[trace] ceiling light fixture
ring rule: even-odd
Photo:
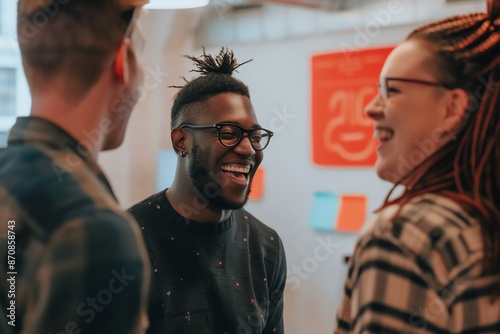
[[[209,4],[209,0],[150,0],[149,4],[145,5],[144,8],[149,9],[177,9],[192,8],[201,7],[205,6]]]

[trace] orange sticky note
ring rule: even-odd
[[[249,200],[260,200],[263,198],[264,192],[265,176],[266,172],[265,168],[261,167],[259,167],[256,172],[252,181],[251,187],[251,191],[249,195]]]
[[[336,231],[343,232],[357,233],[363,225],[366,219],[367,207],[367,199],[365,196],[347,195],[342,195],[341,198],[337,220],[335,228]]]

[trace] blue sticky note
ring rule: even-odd
[[[313,229],[326,230],[332,231],[334,228],[334,222],[337,216],[339,208],[339,196],[335,194],[326,192],[315,192],[314,197],[313,205],[310,218],[310,225]]]
[[[170,186],[174,179],[176,169],[177,161],[177,156],[174,150],[170,149],[162,150],[159,154],[158,160],[157,179],[157,191],[160,191]]]

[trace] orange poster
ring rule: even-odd
[[[317,55],[312,57],[312,111],[311,115],[312,133],[312,162],[320,166],[343,167],[370,167],[374,165],[376,158],[376,141],[372,138],[373,132],[373,121],[365,115],[364,108],[377,92],[377,83],[379,79],[379,75],[385,60],[394,47],[386,47],[344,52],[340,52]]]

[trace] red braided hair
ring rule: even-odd
[[[479,217],[486,249],[485,271],[500,272],[500,104],[499,100],[500,82],[500,0],[488,0],[488,14],[478,13],[451,17],[421,26],[411,33],[406,40],[419,40],[430,46],[435,52],[438,71],[438,79],[450,87],[463,89],[469,94],[469,104],[456,140],[451,140],[413,170],[391,190],[381,209],[396,203],[401,206],[413,198],[426,193],[438,193],[454,200],[472,215]],[[406,186],[405,192],[396,200],[388,200],[394,189],[400,182]]]

